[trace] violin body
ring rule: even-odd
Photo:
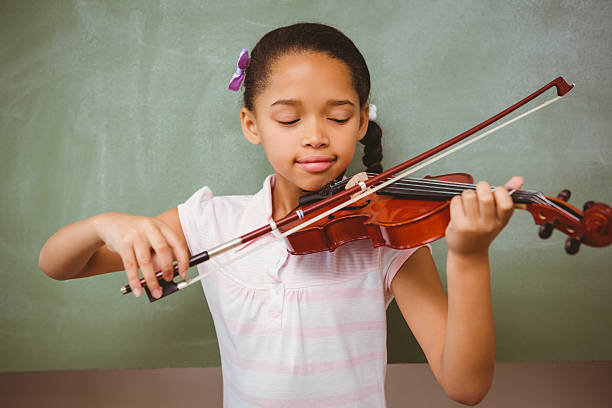
[[[300,255],[323,251],[331,251],[348,242],[363,239],[370,239],[374,247],[385,246],[397,249],[409,249],[443,238],[450,219],[449,199],[437,200],[423,197],[423,199],[403,198],[390,194],[372,194],[301,230],[286,237],[289,244],[289,253]],[[473,177],[465,173],[455,173],[433,177],[427,177],[428,180],[442,181],[473,184]],[[310,214],[298,222],[303,222],[315,217],[326,209],[323,209]],[[280,231],[290,230],[297,222],[285,225]]]

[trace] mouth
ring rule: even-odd
[[[334,157],[328,156],[310,156],[297,160],[296,163],[303,169],[308,172],[315,173],[323,172],[330,168],[336,160]]]

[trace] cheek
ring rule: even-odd
[[[358,131],[358,127],[354,127],[356,128],[347,129],[343,132],[337,135],[339,139],[338,147],[346,154],[354,154],[356,147],[360,144],[358,138],[359,134]]]
[[[272,134],[268,133],[265,137],[262,138],[262,144],[267,157],[273,165],[277,164],[280,160],[284,161],[291,157],[292,152],[295,150],[291,143],[291,139],[288,135],[276,134]]]
[[[286,146],[282,143],[278,142],[268,143],[264,144],[264,148],[267,156],[271,161],[278,161],[281,159],[286,159],[290,156],[291,150]]]
[[[356,153],[357,149],[357,145],[354,143],[350,144],[352,145],[346,147],[343,153],[343,157],[347,164],[347,165],[352,161],[353,157]]]

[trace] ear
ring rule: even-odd
[[[369,122],[369,104],[365,104],[361,107],[360,112],[360,126],[358,132],[358,141],[363,139],[366,135]]]
[[[247,140],[254,145],[258,145],[262,143],[257,129],[255,114],[251,111],[243,107],[240,112],[241,118],[241,127],[244,135]]]

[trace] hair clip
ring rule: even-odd
[[[249,61],[248,50],[243,48],[238,59],[236,72],[233,75],[231,79],[229,84],[228,89],[234,91],[238,91],[244,79],[245,75],[245,71],[248,65]]]
[[[377,114],[376,107],[375,105],[370,103],[369,106],[368,115],[369,113],[369,120],[371,121],[375,121],[376,119]]]

